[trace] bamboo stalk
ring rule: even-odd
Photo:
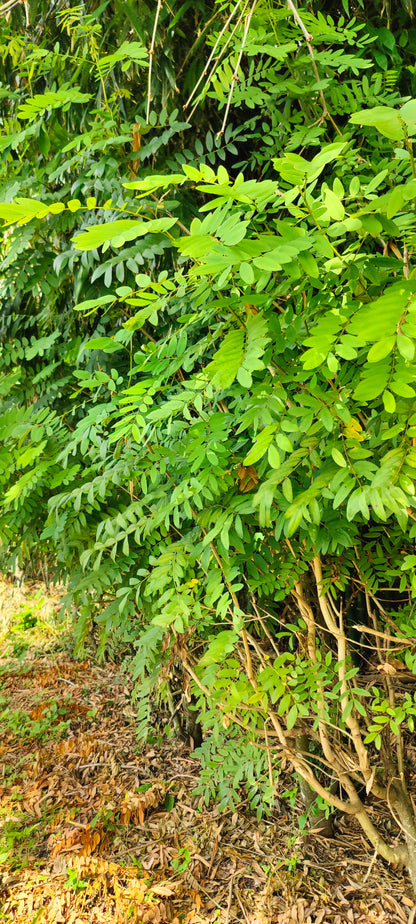
[[[20,4],[21,0],[6,0],[6,2],[1,5],[0,6],[0,14],[5,14],[11,11],[12,8],[17,5]]]
[[[246,0],[245,4],[237,21],[220,52],[215,60],[211,71],[206,79],[206,86],[208,87],[217,68],[221,59],[228,47],[234,34],[242,21],[246,9],[250,0]],[[188,116],[190,121],[202,98],[202,91]]]
[[[235,85],[238,78],[238,73],[244,49],[246,43],[251,20],[257,4],[257,0],[254,0],[253,5],[246,19],[244,29],[242,42],[236,65],[231,82],[231,86],[224,116],[221,128],[218,133],[217,138],[222,136],[224,133],[227,121]]]
[[[162,5],[162,0],[158,0],[152,36],[151,45],[149,52],[149,60],[148,83],[147,105],[146,116],[146,124],[150,123],[149,122],[150,109],[151,99],[152,101],[151,90],[152,65],[155,43],[158,20],[160,12]]]
[[[216,50],[222,37],[226,30],[242,0],[237,0],[237,3],[229,16],[224,26],[218,35],[208,60],[201,74],[190,95],[185,103],[183,108],[186,109],[192,100],[200,84],[206,75],[211,62],[215,55]],[[247,6],[248,0],[246,0],[245,6]],[[228,45],[229,38],[227,42]]]

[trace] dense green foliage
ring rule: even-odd
[[[4,567],[49,568],[68,584],[67,604],[76,603],[80,644],[93,620],[101,631],[100,652],[121,642],[132,645],[141,732],[147,727],[150,692],[181,665],[186,699],[191,690],[207,734],[202,750],[201,792],[228,804],[246,781],[253,806],[272,804],[282,759],[300,776],[307,805],[312,792],[357,818],[381,855],[408,865],[415,884],[414,822],[406,788],[406,739],[414,729],[416,698],[396,684],[394,674],[416,674],[414,599],[416,426],[416,275],[412,263],[415,246],[416,171],[411,140],[416,136],[415,30],[410,6],[354,9],[344,0],[342,14],[323,5],[188,3],[151,12],[144,3],[105,3],[93,11],[93,3],[46,13],[25,33],[17,18],[2,22],[0,216],[4,221],[0,276],[2,311],[0,454],[1,505],[0,526]],[[378,834],[361,799],[362,788],[390,806],[405,830],[407,845],[391,846]],[[194,40],[185,60],[180,51],[185,34]]]

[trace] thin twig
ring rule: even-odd
[[[197,38],[193,44],[189,49],[177,74],[175,78],[177,82],[183,70],[188,59],[192,54],[194,50],[198,45],[211,24],[216,18],[219,12],[216,10],[212,17],[208,21],[203,28],[203,29],[198,32]],[[185,105],[185,106],[190,102],[191,96]],[[197,88],[195,87],[192,96]],[[206,67],[203,71],[206,72]],[[198,85],[202,78],[201,76]]]
[[[228,924],[230,917],[230,913],[232,900],[233,884],[235,876],[235,873],[233,873],[230,879],[229,887],[228,892],[228,898],[226,911],[225,916],[225,924]]]
[[[246,19],[244,29],[243,38],[235,69],[232,77],[229,95],[221,128],[217,135],[217,138],[222,136],[224,133],[230,108],[232,98],[234,90],[234,88],[238,78],[238,73],[244,49],[246,43],[251,20],[257,4],[257,0],[254,0],[253,5]]]
[[[147,104],[146,117],[146,124],[149,124],[150,106],[152,97],[151,96],[151,85],[152,69],[152,65],[155,43],[156,33],[158,21],[159,16],[162,5],[162,0],[158,0],[157,8],[155,18],[152,37],[150,50],[149,51],[149,61],[148,84]]]
[[[247,676],[254,689],[257,690],[257,685],[254,676],[251,656],[249,648],[246,630],[242,629],[241,634],[245,651],[246,661],[245,667]]]
[[[367,613],[373,624],[373,628],[375,635],[375,643],[379,665],[382,666],[390,653],[388,643],[382,647],[378,631],[378,626],[376,614],[372,609],[369,595],[366,590],[365,595]],[[404,748],[401,728],[399,725],[396,737],[396,751],[398,772],[402,783],[405,785],[404,772]],[[396,697],[391,678],[388,674],[384,674],[383,679],[383,684],[387,693],[390,708],[395,709],[396,703]]]
[[[299,26],[304,36],[305,40],[311,60],[315,78],[319,84],[320,78],[312,46],[313,37],[307,30],[292,0],[287,0],[288,6],[293,15],[296,22]],[[329,112],[322,89],[319,89],[319,94],[321,101],[323,112],[323,118],[329,118],[335,129],[339,135],[343,135]]]
[[[246,924],[250,924],[250,923],[241,900],[239,896],[237,888],[235,890],[235,895],[237,899],[239,905],[244,917]]]
[[[405,245],[403,249],[403,255],[404,273],[405,279],[409,279],[409,252],[407,246]]]
[[[251,599],[251,604],[254,610],[256,617],[260,623],[265,634],[268,639],[270,644],[274,651],[277,656],[279,656],[280,652],[278,647],[272,635],[269,630],[265,621],[260,613],[253,595]]]
[[[20,4],[20,0],[6,0],[6,2],[1,5],[0,8],[0,14],[6,13],[11,11],[12,8],[17,5]]]
[[[366,873],[362,881],[364,885],[365,881],[366,882],[377,859],[378,853],[377,855],[377,850],[375,850],[373,856],[369,865]]]
[[[270,785],[273,789],[274,784],[273,773],[272,758],[267,729],[267,725],[265,722],[264,727],[264,731],[266,751],[267,755],[268,767],[269,779]]]
[[[346,679],[347,668],[346,661],[347,654],[346,641],[341,614],[338,625],[334,618],[328,603],[327,593],[323,592],[323,584],[321,560],[319,553],[312,561],[312,568],[315,578],[320,609],[325,623],[329,631],[336,641],[337,647],[338,673],[340,688],[340,701],[343,711],[348,701],[349,693],[348,683]],[[346,719],[346,725],[350,730],[354,747],[356,751],[364,781],[367,782],[371,776],[368,753],[363,743],[360,725],[352,712]]]
[[[215,58],[213,66],[205,82],[206,87],[207,89],[218,67],[222,57],[223,57],[236,31],[242,22],[246,9],[249,4],[249,0],[246,1],[239,17],[227,39],[223,47],[216,58]],[[190,121],[202,98],[204,93],[202,90],[188,117],[188,121]],[[206,68],[202,76],[205,75],[207,68]]]
[[[210,64],[215,55],[216,50],[221,39],[242,0],[237,0],[237,2],[226,22],[223,28],[218,35],[210,55],[202,72],[190,95],[185,103],[183,108],[186,109],[192,100],[201,82],[206,75]],[[227,42],[228,45],[229,38]]]

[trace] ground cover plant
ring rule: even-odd
[[[399,872],[391,872],[375,859],[353,819],[346,819],[338,838],[329,842],[318,835],[305,844],[296,822],[299,801],[293,788],[277,800],[273,815],[259,822],[244,797],[238,805],[222,813],[214,802],[209,806],[194,792],[200,767],[185,743],[172,738],[170,715],[163,710],[154,711],[151,741],[138,748],[130,686],[120,674],[120,666],[109,661],[99,666],[91,659],[91,646],[84,657],[75,659],[70,651],[71,627],[67,621],[64,647],[58,595],[50,596],[45,587],[27,585],[19,589],[4,580],[0,585],[2,609],[13,632],[0,641],[0,713],[7,702],[9,713],[22,712],[33,717],[52,701],[65,708],[68,725],[63,733],[54,725],[28,739],[0,715],[2,779],[0,790],[0,852],[2,867],[0,919],[8,924],[26,924],[33,921],[96,924],[115,922],[181,922],[193,924],[247,920],[260,924],[314,921],[361,924],[406,924],[415,907]],[[46,619],[32,631],[30,645],[21,653],[29,630],[24,627],[24,613],[40,590]]]
[[[198,744],[201,767],[198,795],[225,808],[237,804],[243,785],[254,811],[272,811],[280,776],[291,766],[305,803],[300,825],[331,829],[333,812],[353,817],[383,860],[407,869],[416,888],[416,827],[411,799],[416,665],[414,612],[416,421],[415,392],[416,286],[414,268],[416,173],[412,144],[416,131],[416,92],[412,59],[416,39],[411,10],[281,4],[201,4],[171,10],[161,2],[155,13],[129,2],[122,31],[117,3],[45,10],[44,33],[10,33],[14,20],[4,24],[2,204],[3,383],[1,472],[3,495],[0,521],[5,565],[51,570],[69,586],[65,605],[78,607],[78,647],[94,623],[100,630],[99,655],[121,643],[130,647],[139,731],[146,736],[155,686],[172,702],[172,677],[179,681],[182,730]],[[188,57],[179,55],[179,37],[189,29],[193,39]],[[375,804],[390,816],[391,829],[374,817]]]

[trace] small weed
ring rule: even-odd
[[[26,654],[30,647],[29,643],[25,641],[15,641],[12,646],[12,656],[17,659],[18,662],[21,662],[26,656]]]
[[[113,817],[113,809],[105,806],[99,809],[95,816],[92,819],[90,824],[93,829],[100,823],[101,824],[106,825],[107,832],[115,830],[115,826],[111,820]]]
[[[59,721],[60,717],[66,714],[67,710],[60,708],[55,700],[45,704],[45,708],[38,718],[31,718],[27,713],[20,709],[12,710],[6,708],[0,714],[0,725],[3,725],[13,733],[24,739],[30,740],[31,739],[46,740],[53,727],[53,737],[55,738],[64,736],[68,730],[71,720]]]
[[[19,621],[15,626],[13,631],[27,631],[30,629],[35,627],[37,623],[37,616],[33,612],[33,607],[27,607],[19,612]]]
[[[15,870],[22,869],[28,865],[29,859],[29,855],[33,852],[38,840],[38,831],[39,821],[32,825],[25,825],[22,818],[15,817],[5,823],[2,827],[2,837],[0,841],[0,862],[7,863]]]
[[[282,792],[281,797],[283,799],[288,799],[289,803],[293,809],[296,807],[296,800],[298,792],[298,786],[295,786],[293,789]]]
[[[178,852],[178,856],[171,861],[171,865],[177,873],[182,873],[188,868],[191,858],[189,850],[186,848],[181,848]]]
[[[290,856],[282,857],[282,863],[286,868],[289,874],[295,874],[298,864],[301,862],[302,858],[297,852],[296,845],[298,838],[298,834],[294,834],[287,837],[286,842],[287,847],[290,852]]]
[[[70,888],[76,892],[81,892],[88,886],[88,882],[80,878],[76,870],[72,869],[67,869],[67,879],[64,885]]]

